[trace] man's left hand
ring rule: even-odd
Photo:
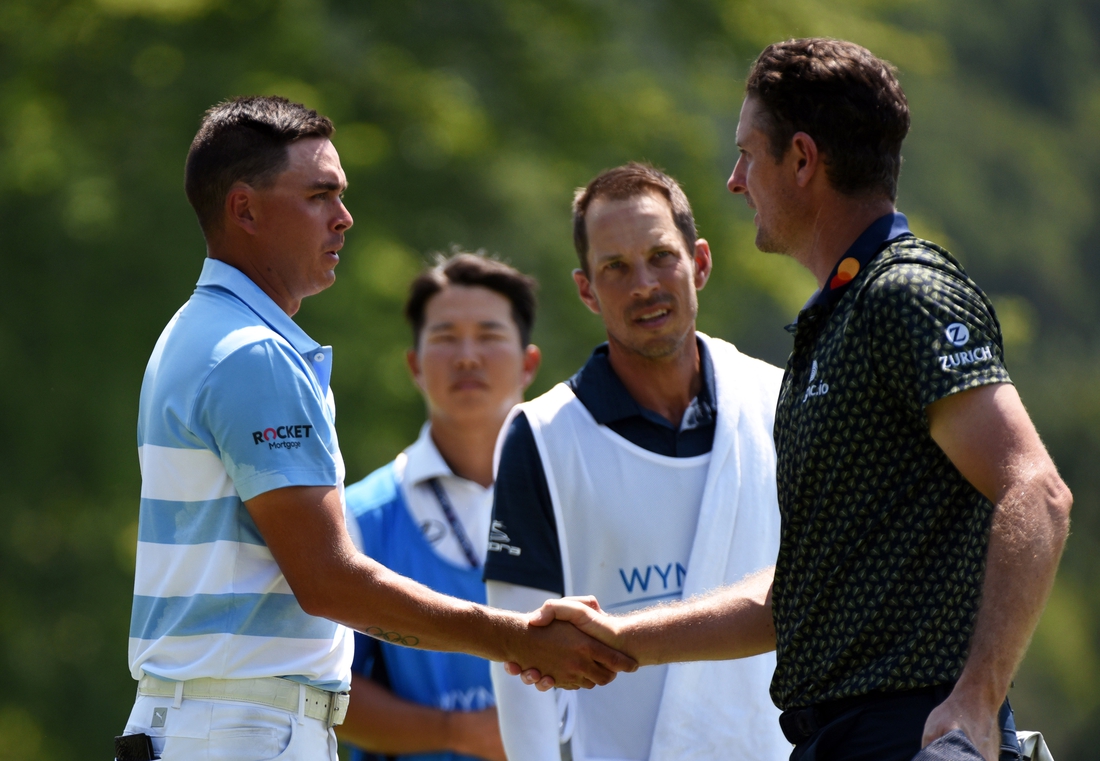
[[[1000,729],[998,720],[999,705],[990,713],[988,709],[981,708],[955,691],[941,704],[931,712],[926,722],[922,739],[922,748],[944,735],[956,729],[961,729],[982,755],[985,761],[998,761],[1000,750]]]

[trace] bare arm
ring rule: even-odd
[[[771,605],[771,596],[774,567],[769,567],[747,577],[738,583],[689,600],[657,606],[623,616],[610,616],[600,610],[594,598],[571,598],[547,601],[532,622],[541,625],[555,619],[569,621],[586,633],[635,658],[641,666],[685,661],[722,660],[747,657],[775,650],[775,631]],[[546,677],[535,668],[522,671],[523,680],[544,690],[554,686],[554,680]],[[516,664],[507,664],[510,673],[521,673]]]
[[[347,533],[339,491],[334,487],[289,487],[260,494],[245,504],[303,610],[310,614],[328,618],[387,641],[434,650],[466,652],[490,660],[516,661],[526,668],[539,666],[558,677],[563,687],[588,687],[609,682],[617,671],[636,668],[631,660],[560,622],[550,630],[530,626],[526,617],[443,595],[393,572],[357,551]]]
[[[445,711],[405,700],[365,676],[353,675],[351,697],[345,722],[337,729],[340,738],[368,751],[385,755],[402,755],[450,751],[493,761],[506,761],[497,723],[496,710],[492,708],[474,712]]]
[[[1004,384],[977,388],[949,396],[927,407],[931,436],[971,484],[994,503],[982,598],[972,633],[966,664],[950,697],[927,718],[923,743],[928,743],[955,728],[962,728],[988,761],[996,761],[1000,733],[996,725],[997,714],[1049,596],[1067,534],[1072,497],[1041,442],[1014,387]]]

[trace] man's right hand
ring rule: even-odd
[[[532,626],[545,627],[555,623],[568,622],[584,633],[622,654],[624,644],[618,620],[602,611],[595,597],[587,596],[547,600],[541,608],[528,615]],[[522,668],[518,662],[509,662],[505,664],[505,671],[514,676],[518,675],[525,683],[533,685],[542,692],[562,685],[547,672],[538,668]]]
[[[553,615],[541,611],[531,614],[525,636],[517,646],[520,651],[505,667],[513,674],[533,669],[540,678],[561,689],[590,689],[597,685],[604,685],[612,681],[618,672],[633,672],[639,666],[634,659],[604,644],[565,620],[553,620]],[[564,615],[576,615],[571,612],[562,611]]]

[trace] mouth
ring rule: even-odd
[[[456,381],[451,386],[452,391],[484,390],[488,388],[488,384],[479,379],[473,378],[469,378]]]
[[[637,313],[633,318],[633,323],[647,327],[655,327],[664,324],[672,314],[671,308],[664,306],[654,306]]]
[[[333,246],[324,251],[324,256],[329,256],[335,258],[338,262],[339,258],[338,252],[344,247],[344,242],[342,237],[335,242]]]

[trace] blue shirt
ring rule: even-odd
[[[395,466],[392,462],[347,489],[348,507],[360,529],[364,553],[394,571],[424,584],[437,592],[484,604],[486,595],[479,568],[455,566],[436,553],[412,518],[396,477]],[[353,671],[387,684],[396,695],[406,700],[444,710],[475,711],[495,705],[487,661],[467,654],[436,652],[394,645],[356,634],[356,654]],[[469,757],[447,752],[400,756],[408,761],[477,761]],[[359,761],[379,758],[354,749],[352,758]]]
[[[496,480],[493,513],[494,527],[506,526],[507,538],[491,542],[485,568],[485,578],[564,594],[560,547],[548,485],[530,426],[524,414],[515,417],[503,443]],[[607,344],[596,347],[587,363],[566,383],[599,425],[604,425],[632,443],[649,451],[672,457],[691,457],[711,452],[715,432],[714,367],[705,344],[697,339],[702,382],[700,391],[685,412],[679,428],[660,415],[641,406],[629,393],[611,367]],[[517,556],[501,550],[502,544],[521,546],[524,550]]]
[[[334,407],[328,387],[332,352],[311,339],[247,276],[221,261],[206,259],[195,293],[163,330],[145,371],[139,408],[138,445],[142,484],[129,658],[134,679],[144,672],[168,679],[285,677],[327,689],[345,689],[350,681],[351,631],[333,622],[303,612],[243,503],[269,490],[292,486],[342,486],[344,470],[334,426]]]

